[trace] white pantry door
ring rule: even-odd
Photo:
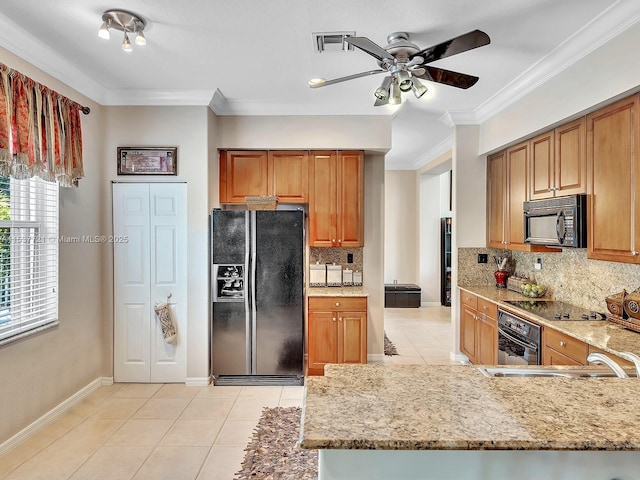
[[[186,378],[187,293],[186,242],[187,218],[186,183],[113,183],[114,269],[114,381],[119,382],[184,382]],[[162,330],[153,308],[156,303],[166,303],[168,299],[171,306],[173,318],[177,325],[177,343],[172,345],[165,343]]]

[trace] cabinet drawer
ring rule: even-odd
[[[356,311],[367,312],[367,297],[309,297],[309,311]]]
[[[497,311],[498,309],[496,304],[482,298],[477,298],[477,309],[480,314],[485,314],[489,317],[496,319],[498,314]]]
[[[475,295],[466,291],[462,290],[460,290],[460,301],[461,303],[470,307],[474,309],[477,309],[478,303],[478,297]]]
[[[547,348],[551,348],[583,364],[586,364],[587,349],[587,345],[583,342],[550,328],[545,328],[545,343]]]

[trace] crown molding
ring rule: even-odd
[[[197,90],[166,90],[144,89],[113,89],[106,91],[104,100],[101,104],[111,106],[122,106],[126,105],[135,106],[209,106],[216,91],[207,89]]]
[[[417,170],[432,161],[451,150],[452,146],[452,136],[450,135],[432,148],[418,157],[415,161],[389,160],[388,156],[385,160],[385,170]]]
[[[0,46],[72,88],[97,103],[101,104],[105,101],[106,87],[90,77],[74,64],[70,62],[47,44],[43,43],[30,33],[20,27],[0,13]]]
[[[640,2],[627,0],[617,0],[607,9],[557,47],[549,54],[526,70],[519,76],[481,105],[474,111],[478,123],[482,123],[500,112],[584,57],[640,21]]]
[[[457,125],[478,125],[479,123],[475,111],[446,111],[438,120],[451,128]]]

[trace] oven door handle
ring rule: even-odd
[[[535,351],[537,351],[539,346],[532,342],[531,343],[525,342],[524,341],[513,336],[509,334],[499,326],[498,328],[498,332],[509,340],[512,341],[521,346],[529,348]]]

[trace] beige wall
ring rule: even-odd
[[[103,291],[107,287],[101,274],[103,257],[109,246],[105,244],[68,244],[60,244],[59,291],[59,314],[60,326],[6,345],[0,348],[0,443],[18,432],[39,417],[93,381],[104,375],[108,346],[105,340]],[[104,179],[101,166],[102,154],[103,108],[3,49],[0,49],[0,61],[80,103],[91,108],[91,114],[82,118],[85,177],[78,188],[60,190],[60,236],[99,235],[103,233],[104,207],[105,199],[99,193]]]
[[[136,181],[157,181],[186,182],[188,213],[187,223],[188,263],[188,281],[187,383],[205,383],[209,375],[209,354],[208,229],[209,198],[208,183],[214,180],[213,185],[217,185],[217,176],[208,172],[212,153],[209,145],[213,140],[209,132],[209,125],[215,130],[214,118],[207,107],[109,107],[105,109],[106,123],[102,156],[105,160],[106,178],[102,194],[107,200],[105,207],[105,228],[111,232],[111,181],[127,182]],[[174,177],[153,177],[117,176],[115,159],[118,146],[178,146],[177,163],[178,175]],[[104,267],[105,294],[112,298],[113,267],[112,250],[109,249]],[[113,313],[110,305],[107,321],[113,330]],[[108,366],[108,372],[112,371],[112,360]],[[106,346],[112,349],[112,341]],[[163,299],[152,299],[153,303]]]
[[[417,259],[419,255],[418,243],[419,213],[418,191],[415,171],[405,170],[386,170],[385,175],[385,211],[386,227],[384,231],[385,244],[384,249],[384,283],[393,283],[395,279],[399,283],[419,283],[419,271]]]

